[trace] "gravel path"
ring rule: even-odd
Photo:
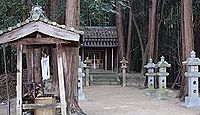
[[[156,97],[153,97],[145,95],[146,90],[143,89],[143,90],[132,87],[125,87],[123,88],[119,86],[92,86],[90,87],[85,87],[84,90],[86,96],[86,100],[82,101],[80,101],[80,105],[84,111],[85,112],[89,115],[200,115],[200,109],[186,109],[183,105],[183,103],[179,101],[180,100],[174,97],[178,93],[174,91],[169,91],[169,97],[171,97],[167,100],[160,100]]]

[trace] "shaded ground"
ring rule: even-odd
[[[84,90],[86,96],[86,100],[82,101],[80,101],[80,105],[87,114],[88,115],[200,115],[200,109],[187,109],[183,107],[183,103],[178,100],[180,99],[175,98],[176,92],[172,91],[169,91],[169,99],[167,100],[159,100],[158,98],[145,95],[146,90],[142,90],[132,87],[125,87],[123,88],[119,86],[93,86],[89,87],[85,87]]]
[[[200,115],[200,109],[187,109],[182,105],[184,104],[178,100],[180,99],[175,98],[177,92],[169,90],[169,99],[167,100],[159,100],[157,97],[153,97],[145,95],[146,90],[144,89],[140,89],[133,87],[125,87],[123,88],[119,86],[92,86],[90,87],[85,87],[84,90],[86,96],[86,100],[82,101],[80,101],[80,105],[87,114],[88,115]],[[0,115],[6,115],[6,106],[0,104]],[[14,114],[15,108],[14,104],[16,100],[12,100],[11,115],[16,115]]]

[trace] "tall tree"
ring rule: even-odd
[[[156,18],[157,6],[158,0],[150,0],[151,4],[150,5],[149,11],[150,9],[149,14],[149,30],[148,35],[149,33],[149,40],[148,38],[149,42],[149,46],[148,44],[149,47],[148,58],[154,58],[154,53],[155,55],[154,50],[155,46],[156,34]]]
[[[193,47],[193,24],[192,19],[193,15],[192,10],[192,0],[182,0],[181,5],[181,16],[182,20],[181,24],[182,36],[182,61],[186,60],[189,56],[191,51],[192,51]],[[180,96],[182,99],[187,95],[188,91],[187,79],[184,75],[185,67],[182,67],[182,79],[181,83]]]
[[[84,114],[80,107],[79,107],[77,99],[77,87],[78,79],[77,81],[78,61],[78,48],[72,47],[71,49],[70,47],[62,50],[66,50],[69,54],[63,54],[64,57],[68,57],[71,56],[69,59],[71,60],[66,60],[66,61],[71,63],[67,65],[70,66],[72,66],[71,71],[64,73],[65,75],[65,81],[66,93],[66,97],[68,110],[69,114],[70,112],[75,113]],[[69,27],[73,27],[78,28],[79,24],[79,10],[80,1],[78,0],[66,0],[65,18],[65,25]]]
[[[123,56],[124,57],[125,56],[124,49],[124,37],[123,22],[122,11],[120,1],[122,0],[116,0],[116,12],[117,10],[116,17],[116,24],[117,28],[118,40],[118,59],[121,60]]]
[[[65,15],[65,25],[71,27],[78,27],[79,25],[79,16],[80,12],[79,14],[80,10],[79,12],[80,4],[80,0],[66,0],[66,4]]]
[[[130,0],[128,1],[129,9],[129,16],[128,31],[128,37],[127,42],[126,55],[126,59],[127,59],[129,63],[128,64],[128,71],[130,68],[131,62],[130,64],[131,60],[131,46],[132,32],[133,21],[131,20],[133,20],[132,17],[133,19],[132,8],[133,5],[132,2],[133,4],[132,0]]]

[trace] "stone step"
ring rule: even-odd
[[[118,82],[118,80],[116,79],[93,79],[93,82]]]
[[[120,85],[120,83],[118,82],[112,82],[106,81],[108,82],[92,82],[91,85]]]
[[[119,75],[119,74],[110,70],[96,69],[97,70],[92,69],[94,70],[90,70],[90,80],[91,80],[90,84],[93,85],[118,85],[120,84]]]
[[[117,74],[117,73],[110,70],[90,70],[90,74]]]
[[[115,75],[90,75],[94,78],[92,79],[116,79],[120,77],[116,75]]]

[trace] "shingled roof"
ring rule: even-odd
[[[83,47],[116,47],[118,46],[117,37],[116,27],[115,26],[112,26],[108,27],[85,27],[83,28],[82,26],[81,30],[84,31],[84,35],[81,45]]]
[[[65,25],[61,25],[48,19],[45,14],[41,7],[37,5],[32,7],[32,11],[30,12],[30,16],[24,21],[15,25],[16,26],[8,27],[8,28],[4,30],[0,30],[0,43],[4,43],[11,42],[26,36],[34,32],[40,32],[44,34],[46,34],[53,37],[65,40],[78,41],[79,41],[79,36],[80,34],[83,35],[83,32],[75,29],[72,27],[66,27]],[[71,37],[72,36],[74,37]]]

